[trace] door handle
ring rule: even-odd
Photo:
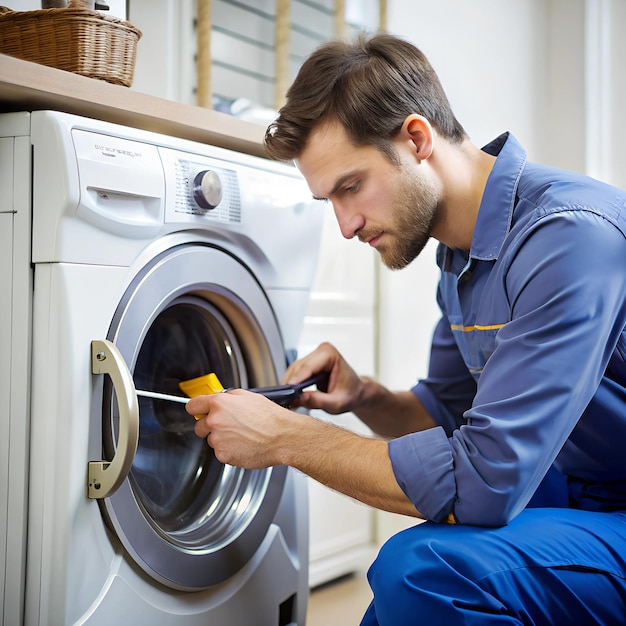
[[[119,413],[119,432],[115,453],[111,461],[93,461],[88,463],[88,498],[101,499],[112,495],[126,479],[133,462],[139,441],[139,407],[132,376],[121,354],[115,344],[107,340],[94,340],[91,342],[92,368],[93,374],[107,374],[111,379],[116,394]]]

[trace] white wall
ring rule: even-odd
[[[138,44],[134,78],[132,90],[187,104],[195,104],[195,95],[192,90],[196,82],[194,59],[196,45],[194,40],[193,19],[195,9],[193,0],[129,0],[128,20],[143,32]]]
[[[404,37],[416,44],[428,57],[438,74],[455,112],[474,142],[482,145],[514,124],[514,132],[522,142],[534,150],[538,102],[541,96],[540,85],[543,80],[541,58],[544,54],[545,0],[473,0],[469,3],[465,0],[389,0],[389,31]]]
[[[624,150],[626,139],[626,126],[623,121],[623,112],[626,106],[626,74],[624,70],[624,60],[626,56],[626,41],[623,34],[626,23],[626,3],[622,0],[587,0],[585,4],[585,25],[586,29],[585,82],[586,125],[585,164],[587,173],[626,189],[626,156]]]

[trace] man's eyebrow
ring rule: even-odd
[[[348,180],[358,174],[356,170],[347,173],[339,177],[335,182],[333,187],[327,196],[329,197],[336,193]],[[327,197],[319,197],[313,196],[313,200],[327,200]]]

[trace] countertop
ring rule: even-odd
[[[204,108],[187,105],[137,92],[132,89],[0,54],[0,112],[41,110],[52,109],[184,138],[259,156],[265,156],[263,145],[264,127]]]

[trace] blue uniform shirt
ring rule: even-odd
[[[451,512],[460,524],[503,525],[525,508],[552,465],[567,477],[568,500],[560,504],[590,510],[626,510],[626,193],[587,177],[527,162],[526,153],[512,135],[504,134],[483,149],[497,157],[483,196],[469,253],[439,245],[436,259],[442,272],[437,296],[443,315],[434,333],[428,377],[412,388],[440,427],[390,440],[389,453],[397,481],[422,515],[443,522]]]

